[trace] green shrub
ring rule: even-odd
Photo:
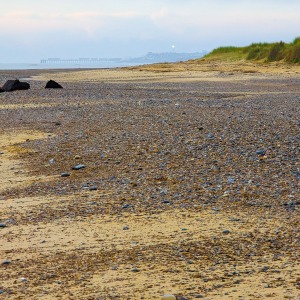
[[[285,43],[281,41],[281,42],[273,44],[268,55],[267,60],[269,62],[282,60],[284,58],[284,54],[283,51],[285,47]]]

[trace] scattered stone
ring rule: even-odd
[[[165,204],[170,204],[170,201],[168,200],[163,200],[162,203]]]
[[[30,84],[26,82],[21,82],[17,79],[15,80],[9,80],[3,85],[2,89],[7,92],[9,92],[19,90],[26,90],[30,89]]]
[[[4,265],[8,265],[11,264],[11,261],[9,260],[5,260],[0,264]]]
[[[232,232],[229,230],[223,230],[223,234],[230,234]]]
[[[186,300],[188,299],[182,296],[176,296],[176,300]]]
[[[232,177],[229,177],[228,179],[228,183],[233,184],[235,181],[236,180]]]
[[[141,271],[137,268],[134,268],[130,271],[134,272],[138,272]]]
[[[266,266],[264,267],[259,271],[263,272],[267,272],[269,269],[270,268]]]
[[[201,294],[196,294],[198,295],[193,296],[198,299],[201,298],[202,299],[206,297]]]
[[[1,88],[0,89],[0,93],[6,92],[5,91],[5,90]]]
[[[49,160],[49,163],[52,164],[56,161],[54,160],[53,158]]]
[[[82,164],[78,164],[80,165],[77,165],[73,167],[72,166],[72,170],[77,170],[84,169],[86,166]]]
[[[0,155],[3,155],[5,153],[1,151],[0,150]]]
[[[0,290],[0,294],[4,294],[5,293],[4,290]]]
[[[66,173],[62,173],[61,176],[62,177],[69,177],[71,174],[68,172],[64,172]]]
[[[0,228],[4,228],[8,226],[7,225],[3,223],[0,223]]]
[[[21,282],[26,282],[27,280],[27,279],[23,277],[21,278],[20,279]]]
[[[49,80],[46,84],[45,88],[48,89],[62,89],[63,87],[59,84],[56,82],[52,80]]]
[[[129,204],[124,204],[122,207],[122,209],[133,208],[133,205]]]
[[[266,153],[266,151],[262,149],[260,149],[256,151],[256,154],[259,156],[264,156]]]
[[[97,186],[93,186],[89,188],[90,191],[94,191],[98,190]]]
[[[55,122],[56,127],[57,126],[60,126],[61,124],[61,122]]]
[[[129,227],[128,226],[124,226],[123,229],[124,230],[129,230]]]

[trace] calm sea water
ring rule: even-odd
[[[0,70],[18,70],[39,69],[71,69],[84,68],[82,69],[91,68],[112,68],[123,67],[130,66],[139,65],[142,63],[110,63],[102,62],[104,63],[95,64],[73,63],[75,64],[69,63],[64,64],[62,63],[53,64],[47,63],[0,63]]]

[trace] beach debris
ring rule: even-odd
[[[62,89],[63,87],[58,83],[53,80],[49,80],[46,84],[45,88],[48,89]]]
[[[19,90],[26,90],[30,89],[30,84],[26,82],[21,82],[17,79],[15,80],[7,80],[5,84],[4,84],[2,88],[5,92],[9,92]]]

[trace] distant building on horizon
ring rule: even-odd
[[[149,52],[144,56],[140,57],[124,58],[82,58],[74,59],[66,58],[68,59],[54,58],[42,59],[40,64],[96,64],[94,65],[106,63],[125,64],[143,64],[169,62],[176,62],[183,61],[200,58],[207,54],[207,51],[203,50],[201,52],[187,53],[166,52],[158,53]]]

